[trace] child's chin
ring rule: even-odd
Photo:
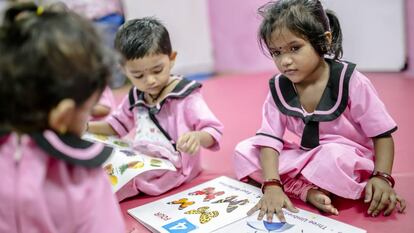
[[[155,88],[151,89],[148,89],[146,92],[151,95],[153,96],[157,96],[159,94],[159,90]]]

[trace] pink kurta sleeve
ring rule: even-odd
[[[199,90],[198,90],[185,98],[186,103],[185,110],[186,121],[191,127],[195,131],[204,131],[210,134],[215,140],[215,144],[208,149],[215,150],[219,150],[219,142],[222,136],[223,125],[216,117],[212,112],[203,98]]]
[[[128,134],[134,127],[134,113],[133,111],[129,109],[130,105],[128,97],[128,95],[126,95],[121,102],[121,103],[118,107],[106,120],[112,127],[117,133],[120,137],[122,137]]]
[[[106,106],[107,107],[111,109],[109,110],[113,110],[116,106],[115,99],[113,95],[112,90],[107,86],[104,90],[98,103],[100,105]]]
[[[255,137],[253,137],[253,145],[261,147],[268,147],[272,148],[276,150],[280,153],[283,147],[283,136],[285,131],[286,125],[286,116],[281,113],[276,106],[271,94],[269,93],[264,103],[262,113],[262,121],[261,128],[257,132]]]
[[[349,88],[350,112],[353,118],[361,127],[367,137],[375,137],[385,133],[389,133],[396,129],[396,123],[387,111],[384,104],[380,99],[374,87],[367,77],[357,71],[356,71],[351,78]]]

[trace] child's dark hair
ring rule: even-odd
[[[160,21],[152,17],[144,17],[144,18],[129,20],[120,27],[115,38],[115,48],[128,60],[138,59],[148,55],[164,54],[169,56],[172,52],[172,48],[168,31]]]
[[[36,13],[37,7],[31,3],[13,6],[6,11],[3,24],[0,28],[0,78],[2,109],[0,123],[21,132],[29,132],[43,130],[48,128],[48,113],[64,98],[74,99],[76,106],[80,106],[97,91],[102,91],[106,85],[112,73],[112,65],[115,64],[113,54],[104,47],[92,24],[74,13],[45,11]]]
[[[342,34],[338,18],[334,14],[332,11],[325,11],[319,0],[280,0],[276,2],[271,2],[259,8],[259,13],[263,18],[258,35],[260,45],[262,49],[266,48],[268,51],[272,32],[279,29],[286,28],[298,35],[309,41],[318,54],[322,56],[326,54],[333,55],[334,59],[342,58]],[[332,41],[329,45],[324,33],[331,30],[332,36]]]

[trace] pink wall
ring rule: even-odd
[[[208,0],[210,12],[210,20],[212,40],[214,52],[215,68],[216,72],[240,72],[245,73],[249,72],[266,71],[275,69],[272,60],[264,55],[259,48],[257,40],[257,30],[261,20],[257,13],[257,8],[267,2],[266,0]]]
[[[407,71],[414,79],[414,13],[413,15],[414,9],[414,1],[412,0],[406,0],[407,7],[406,8],[406,14],[407,22],[406,26],[407,30],[407,39],[408,45],[407,50],[408,48],[408,53],[407,53],[409,57],[408,71]]]
[[[257,30],[261,20],[257,13],[257,8],[269,1],[266,0],[250,0],[246,1],[236,0],[208,0],[212,40],[214,50],[215,68],[216,72],[240,72],[245,73],[269,71],[276,69],[271,60],[265,56],[259,49],[257,41]],[[406,0],[407,8],[406,14],[407,18],[407,48],[410,59],[409,68],[407,72],[414,78],[414,13],[414,0]]]

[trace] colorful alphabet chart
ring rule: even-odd
[[[258,193],[253,186],[244,183],[224,176],[222,176],[168,197],[128,210],[128,213],[153,232],[175,233],[198,232],[210,232],[241,219],[246,216],[246,212],[255,205],[261,195],[260,191]]]
[[[83,139],[95,142],[101,142],[113,148],[113,152],[106,162],[103,165],[105,170],[109,177],[112,187],[114,193],[136,176],[144,172],[152,170],[158,170],[162,169],[175,171],[176,169],[170,161],[162,158],[157,158],[146,155],[132,149],[131,142],[111,136],[99,135],[87,133],[88,134],[83,135]]]
[[[284,213],[287,223],[280,222],[275,216],[272,222],[262,221],[257,220],[258,211],[257,213],[247,218],[246,212],[250,209],[258,202],[262,194],[260,189],[251,185],[223,176],[222,176],[181,192],[147,204],[128,210],[128,213],[153,232],[172,233],[204,233],[208,232],[225,233],[231,232],[252,233],[270,232],[305,233],[366,233],[365,230],[340,222],[324,216],[299,209],[299,213],[292,213],[284,209]]]

